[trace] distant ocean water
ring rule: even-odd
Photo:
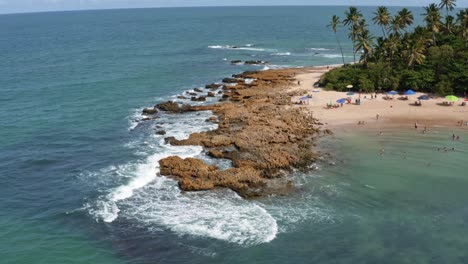
[[[292,176],[299,192],[287,197],[269,197],[251,201],[243,200],[229,190],[181,194],[174,181],[156,176],[158,159],[166,156],[199,157],[225,168],[229,163],[207,158],[200,147],[170,147],[154,131],[164,129],[168,136],[183,138],[194,132],[213,129],[214,125],[204,121],[210,114],[163,115],[155,121],[141,122],[141,110],[158,102],[176,99],[177,95],[244,70],[338,64],[341,56],[333,34],[325,27],[333,14],[343,14],[345,7],[235,7],[120,10],[44,13],[0,16],[0,162],[0,249],[1,263],[352,263],[466,263],[468,259],[466,231],[468,227],[466,159],[468,152],[467,131],[460,131],[462,142],[450,142],[451,130],[437,129],[424,135],[409,131],[393,132],[381,137],[370,135],[344,135],[324,141],[333,154],[335,166],[320,162],[318,171]],[[263,60],[271,62],[265,66],[230,65],[230,60]],[[350,44],[342,31],[346,62],[352,59]],[[455,151],[437,152],[436,147],[455,148]],[[366,15],[372,14],[374,8],[362,8]],[[385,148],[385,156],[379,155],[381,148]],[[413,8],[417,15],[423,11]]]

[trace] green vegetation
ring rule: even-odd
[[[442,95],[453,94],[466,95],[468,87],[468,9],[461,10],[452,16],[456,0],[442,0],[439,5],[431,4],[423,9],[426,13],[422,14],[426,25],[417,25],[411,32],[407,29],[413,24],[414,16],[408,9],[404,8],[392,16],[386,7],[378,7],[371,20],[382,29],[382,37],[375,38],[368,30],[368,25],[361,12],[355,7],[350,7],[345,14],[345,18],[342,22],[339,17],[333,16],[332,21],[329,26],[336,35],[338,26],[345,26],[348,30],[348,35],[353,45],[354,64],[332,70],[324,75],[320,81],[320,85],[328,89],[345,90],[347,85],[352,84],[356,89],[369,92],[379,90],[401,90],[412,89],[417,91],[430,92]],[[359,53],[361,59],[356,64],[356,57]],[[441,14],[444,8],[446,12],[445,17]],[[337,37],[338,44],[341,50],[341,45]]]

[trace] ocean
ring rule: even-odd
[[[333,33],[326,27],[332,15],[344,13],[345,7],[220,7],[216,8],[178,8],[86,11],[0,15],[0,180],[0,263],[344,263],[467,263],[468,198],[467,131],[457,129],[462,141],[451,141],[452,129],[434,128],[424,135],[407,128],[377,136],[373,133],[341,133],[320,142],[332,155],[331,159],[317,163],[317,169],[307,174],[296,172],[291,177],[297,189],[292,195],[245,200],[228,190],[181,194],[174,180],[157,176],[159,159],[171,155],[198,157],[222,167],[230,167],[229,162],[209,159],[200,147],[174,147],[164,144],[164,137],[171,136],[181,139],[194,132],[215,129],[215,124],[204,121],[210,116],[209,112],[162,116],[158,119],[142,122],[141,109],[168,100],[179,100],[177,96],[242,71],[273,68],[339,64],[342,59]],[[346,62],[352,61],[351,45],[344,32],[340,32]],[[231,65],[230,60],[269,60],[267,65]],[[370,17],[375,8],[363,7],[363,13]],[[162,129],[168,133],[163,136],[154,133]],[[207,103],[216,102],[218,98],[210,98]],[[411,9],[418,15],[422,9]]]

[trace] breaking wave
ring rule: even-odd
[[[239,50],[258,51],[276,51],[272,49],[258,48],[253,47],[253,44],[248,44],[246,45],[237,46],[233,45],[216,45],[208,46],[208,48],[214,49],[233,50]]]
[[[308,48],[308,50],[317,51],[326,51],[331,50],[333,49],[323,48]]]

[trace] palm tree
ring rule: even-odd
[[[391,20],[391,28],[394,35],[398,37],[400,34],[400,30],[402,29],[401,25],[402,27],[401,17],[399,15],[395,15]]]
[[[465,45],[466,44],[466,40],[468,40],[468,9],[464,9],[466,10],[461,10],[457,15],[457,21],[460,25],[460,31],[461,35],[465,41]]]
[[[400,25],[401,29],[404,29],[412,24],[414,20],[414,17],[412,13],[407,8],[403,8],[402,10],[398,12],[398,16],[400,17]]]
[[[377,24],[381,26],[384,38],[385,37],[387,37],[387,33],[386,32],[388,29],[388,25],[390,24],[391,18],[390,14],[387,7],[383,6],[379,6],[374,14],[375,14],[375,17],[371,20],[373,20],[374,24]]]
[[[355,7],[351,6],[348,11],[345,12],[346,17],[343,21],[344,25],[349,26],[350,31],[349,35],[352,40],[353,44],[353,50],[355,49],[354,48],[358,32],[358,25],[359,21],[362,17],[362,13]],[[355,66],[356,60],[356,53],[354,50],[353,55],[353,60]]]
[[[414,39],[409,42],[409,44],[407,50],[406,49],[407,58],[408,64],[407,62],[408,67],[413,67],[415,62],[417,64],[422,64],[425,57],[424,53],[426,48],[422,39]]]
[[[398,35],[392,33],[392,34],[389,35],[386,42],[385,48],[387,51],[388,56],[389,54],[389,60],[391,65],[393,64],[394,60],[394,56],[397,52],[399,48],[400,41]]]
[[[443,26],[443,30],[446,35],[451,34],[453,32],[454,22],[454,17],[449,15],[445,17],[445,24]]]
[[[445,8],[446,10],[446,14],[448,17],[448,12],[453,10],[456,5],[456,0],[441,0],[441,3],[439,5],[440,8]]]
[[[338,37],[337,31],[337,27],[341,25],[342,22],[341,22],[339,17],[335,15],[332,18],[332,20],[328,26],[329,27],[331,27],[335,35],[337,43],[338,43],[341,53],[342,57],[343,65],[345,65],[344,54],[343,55],[343,50]]]
[[[362,51],[362,55],[360,59],[360,61],[362,61],[364,66],[367,66],[367,63],[371,55],[372,55],[374,43],[373,42],[374,37],[370,34],[369,30],[366,27],[364,19],[361,26],[361,29],[357,37],[357,41],[355,45],[355,52],[363,50]]]
[[[440,30],[441,23],[440,21],[441,19],[440,10],[435,4],[431,4],[423,9],[425,9],[426,13],[422,15],[424,15],[427,26],[431,31],[432,33],[432,40],[434,47],[436,44],[436,35]]]

